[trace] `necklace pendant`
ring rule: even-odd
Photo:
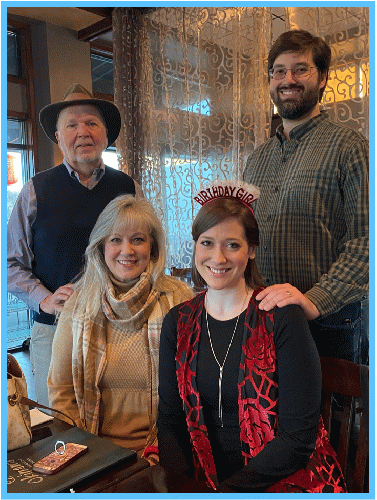
[[[208,322],[208,318],[207,309],[205,309],[205,316],[207,331],[211,349],[215,360],[219,368],[219,390],[218,409],[218,413],[221,424],[221,427],[224,427],[223,422],[222,399],[222,383],[223,369],[233,342],[234,337],[236,332],[240,316],[243,310],[248,295],[247,292],[240,312],[237,318],[231,339],[228,346],[222,365],[219,362],[214,350],[212,342],[211,335]]]
[[[223,427],[222,412],[222,389],[222,381],[223,369],[224,368],[220,367],[219,378],[219,400],[218,404],[219,418],[221,422],[221,427]]]

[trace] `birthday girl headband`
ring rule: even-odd
[[[217,198],[236,199],[245,205],[254,213],[252,206],[252,203],[259,198],[260,192],[259,188],[242,181],[230,180],[232,181],[215,181],[208,186],[199,191],[193,199],[203,206],[203,205]]]

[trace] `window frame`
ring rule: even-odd
[[[23,143],[17,144],[7,143],[7,153],[16,150],[22,152],[22,180],[24,185],[38,170],[37,131],[38,121],[37,123],[34,95],[33,66],[32,60],[31,37],[31,28],[29,24],[20,21],[7,16],[7,30],[14,32],[17,36],[19,47],[19,53],[20,75],[18,76],[7,74],[7,83],[15,84],[23,87],[22,91],[25,92],[26,104],[26,110],[21,111],[7,107],[7,120],[15,120],[23,123]],[[28,337],[33,323],[30,310],[27,307],[21,300],[14,298],[8,292],[7,297],[7,318],[9,313],[17,316],[17,323],[20,327],[7,330],[7,351],[11,352],[22,348],[21,344],[25,341],[23,337],[19,335],[12,339],[12,334],[19,331],[23,333],[26,328]],[[26,321],[27,325],[20,326],[20,322],[21,314],[26,314]],[[8,331],[10,333],[12,341],[9,338]]]
[[[112,47],[98,43],[94,42],[90,42],[90,56],[95,55],[105,57],[113,60],[113,52]],[[105,94],[93,91],[93,96],[98,99],[108,100],[106,101],[114,102],[114,94]]]
[[[34,90],[33,69],[31,43],[31,29],[29,24],[14,19],[8,15],[6,28],[18,34],[20,47],[21,69],[21,77],[17,77],[13,75],[7,75],[7,83],[12,83],[24,86],[25,90],[27,106],[26,112],[21,112],[7,108],[7,119],[17,119],[25,122],[25,141],[29,162],[29,178],[35,173],[39,171],[39,162],[37,146],[37,130],[38,124],[36,116],[36,111],[34,97]],[[32,167],[34,164],[34,170]]]

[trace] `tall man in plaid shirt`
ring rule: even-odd
[[[254,151],[248,159],[244,173],[244,180],[261,188],[261,197],[256,203],[255,214],[259,224],[261,241],[256,258],[267,287],[257,297],[263,310],[294,304],[300,305],[304,310],[320,354],[366,363],[368,356],[368,340],[367,325],[361,321],[367,319],[368,267],[368,141],[359,133],[330,121],[326,112],[318,108],[327,82],[332,50],[323,40],[303,30],[292,30],[282,34],[271,48],[268,58],[268,74],[271,97],[282,119],[275,136]]]

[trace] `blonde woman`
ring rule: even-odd
[[[74,292],[65,305],[59,320],[53,344],[51,365],[48,380],[49,400],[52,407],[69,415],[80,428],[107,438],[120,445],[137,451],[152,462],[157,458],[156,423],[157,414],[158,356],[160,333],[163,318],[173,306],[193,296],[191,289],[185,283],[164,274],[165,250],[163,230],[151,204],[143,198],[138,199],[130,195],[122,195],[110,202],[100,215],[92,231],[86,251],[84,271],[75,285]]]

